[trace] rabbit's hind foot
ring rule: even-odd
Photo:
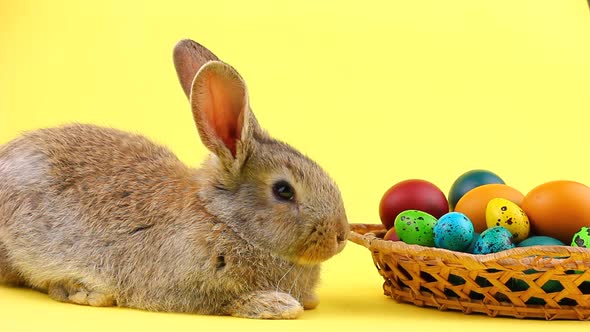
[[[12,267],[9,261],[8,253],[1,241],[0,244],[0,284],[7,284],[16,286],[20,286],[24,284],[24,281],[18,272],[14,269]]]
[[[49,285],[47,293],[52,299],[63,302],[100,307],[116,306],[116,301],[114,296],[110,294],[106,294],[99,292],[91,291],[79,283],[68,281],[62,281],[58,282],[54,282]]]

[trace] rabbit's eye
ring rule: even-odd
[[[286,181],[282,180],[275,183],[274,182],[273,189],[273,193],[277,199],[284,201],[291,201],[294,197],[294,193],[295,195],[294,188]]]

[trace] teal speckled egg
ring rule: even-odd
[[[509,249],[516,247],[515,246],[512,240],[512,235],[506,228],[499,226],[495,226],[497,227],[490,228],[481,233],[480,239],[475,243],[474,248],[474,254],[486,254],[493,253]]]
[[[582,227],[579,231],[575,233],[572,239],[571,246],[578,247],[590,248],[590,227]]]
[[[482,234],[475,232],[473,236],[473,238],[470,244],[466,250],[463,252],[469,253],[473,253],[475,244],[478,241]]]
[[[425,246],[434,246],[434,227],[437,222],[436,218],[428,213],[416,210],[407,210],[402,212],[396,217],[394,225],[397,234],[400,240],[408,244],[415,244]]]

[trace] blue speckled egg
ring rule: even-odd
[[[515,246],[512,240],[512,234],[505,228],[500,226],[496,226],[488,229],[481,233],[480,239],[475,243],[473,251],[474,254],[485,254],[494,253],[505,250],[510,249],[515,247]]]
[[[465,250],[472,241],[474,233],[474,228],[472,223],[466,215],[458,212],[451,212],[442,216],[438,221],[434,227],[434,242],[436,247],[450,250],[459,251]]]

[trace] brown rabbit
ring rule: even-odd
[[[201,140],[212,153],[199,170],[183,165],[169,150],[135,134],[89,125],[73,125],[30,132],[0,147],[0,282],[27,286],[48,293],[51,298],[61,301],[94,306],[123,306],[149,310],[224,315],[254,318],[294,318],[319,303],[314,289],[318,281],[321,262],[343,250],[348,232],[348,224],[340,193],[336,185],[318,165],[288,145],[272,138],[260,128],[250,108],[246,85],[237,72],[199,44],[185,39],[175,47],[174,60],[183,89],[188,96]]]

